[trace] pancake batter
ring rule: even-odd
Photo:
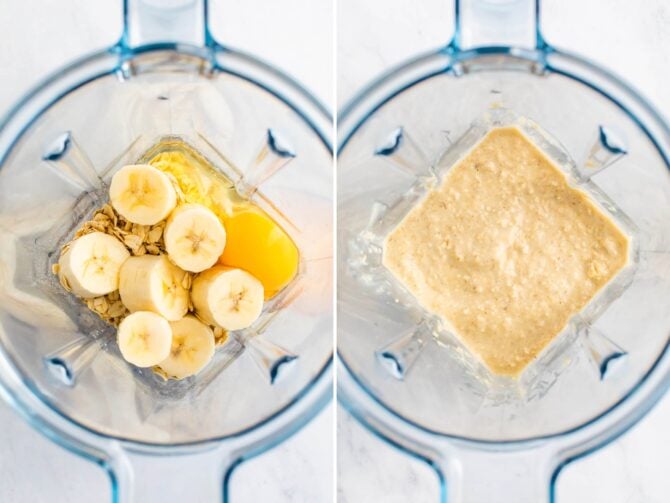
[[[600,211],[585,193],[569,186],[565,175],[516,127],[492,129],[469,153],[452,167],[439,186],[411,210],[387,238],[384,247],[383,263],[427,310],[447,320],[465,344],[496,374],[515,377],[561,332],[571,317],[582,309],[627,263],[628,239],[610,218]]]

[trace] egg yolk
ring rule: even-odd
[[[271,298],[294,278],[298,270],[299,256],[297,248],[290,238],[281,227],[266,215],[252,207],[235,213],[224,222],[226,230],[226,245],[223,253],[219,260],[221,264],[246,270],[257,278],[264,286],[266,299]]]

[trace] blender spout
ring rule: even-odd
[[[594,175],[609,167],[627,155],[628,151],[627,143],[619,132],[608,126],[600,125],[597,132],[596,137],[589,150],[587,159],[579,166],[580,174],[584,180],[588,180]]]
[[[432,336],[430,328],[426,322],[422,322],[416,329],[403,334],[375,352],[376,357],[385,369],[394,377],[399,380],[404,380],[405,376],[419,356],[424,348],[426,343]]]
[[[84,191],[93,191],[103,188],[103,183],[101,178],[87,154],[78,143],[70,130],[58,135],[51,143],[43,153],[42,159],[52,171],[74,188],[77,192]]]
[[[266,138],[251,164],[237,182],[236,186],[239,194],[244,197],[249,198],[257,191],[260,186],[292,161],[297,155],[294,150],[282,137],[278,132],[270,128],[267,131]]]
[[[455,0],[455,19],[454,36],[450,44],[451,49],[458,51],[486,47],[510,47],[528,49],[543,48],[545,45],[539,29],[539,0]]]
[[[44,364],[54,378],[63,384],[70,386],[74,386],[78,378],[91,364],[94,359],[101,350],[100,339],[86,335],[82,335],[44,357]]]
[[[207,0],[124,0],[124,25],[123,34],[119,45],[123,48],[132,49],[140,46],[159,43],[182,43],[197,46],[209,45],[213,44],[206,22],[208,9]]]
[[[253,360],[261,371],[266,375],[270,384],[275,384],[279,378],[283,376],[287,371],[297,363],[298,356],[276,344],[268,340],[261,335],[257,335],[248,339],[246,346]]]
[[[628,352],[594,327],[589,327],[584,330],[583,337],[583,342],[587,353],[594,366],[597,370],[601,381],[605,380],[613,371],[616,368],[621,367],[627,359]]]
[[[385,142],[375,150],[374,154],[387,160],[392,165],[412,176],[419,178],[423,177],[427,178],[434,177],[432,166],[424,152],[414,140],[411,135],[407,133],[403,127],[399,127],[392,131],[388,136]]]

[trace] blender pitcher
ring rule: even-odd
[[[670,129],[653,107],[617,77],[578,56],[559,51],[544,40],[538,25],[540,3],[533,0],[456,0],[455,37],[446,47],[416,58],[383,76],[358,95],[341,114],[338,170],[338,396],[345,407],[368,428],[401,449],[431,464],[441,481],[441,501],[475,503],[515,502],[535,503],[554,499],[553,485],[562,466],[610,442],[641,418],[662,395],[670,379],[669,331],[670,323],[670,182],[669,171]],[[466,151],[494,127],[512,125],[523,130],[565,173],[570,183],[590,195],[630,238],[630,252],[626,268],[589,303],[517,379],[492,375],[463,345],[456,335],[421,307],[381,263],[384,237]]]
[[[114,501],[213,501],[225,499],[231,472],[238,463],[275,445],[311,419],[330,398],[332,343],[332,162],[329,115],[309,93],[275,68],[216,42],[207,28],[207,0],[125,0],[123,37],[115,46],[83,58],[55,73],[23,98],[0,124],[0,381],[3,395],[30,423],[59,444],[101,465],[109,473]],[[159,142],[171,142],[193,150],[232,182],[237,193],[257,205],[283,228],[299,249],[300,261],[297,277],[266,305],[261,316],[251,328],[231,333],[205,370],[193,378],[165,381],[149,369],[135,369],[122,360],[113,329],[60,287],[50,269],[75,229],[105,202],[110,179],[118,168],[141,161]]]

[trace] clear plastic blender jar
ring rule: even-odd
[[[553,500],[553,484],[561,467],[618,436],[643,415],[666,390],[670,369],[668,345],[669,242],[670,190],[669,166],[670,130],[654,108],[621,80],[580,57],[564,53],[545,42],[538,27],[539,2],[509,0],[456,1],[456,35],[448,46],[418,57],[383,76],[356,97],[341,115],[338,157],[338,398],[355,416],[378,435],[436,468],[442,483],[442,502],[533,502]],[[592,194],[633,240],[628,270],[604,291],[603,296],[574,317],[564,331],[517,380],[500,379],[483,369],[452,333],[421,307],[381,264],[381,244],[388,233],[466,150],[492,128],[507,125],[519,126],[558,164],[565,167],[572,184]]]

